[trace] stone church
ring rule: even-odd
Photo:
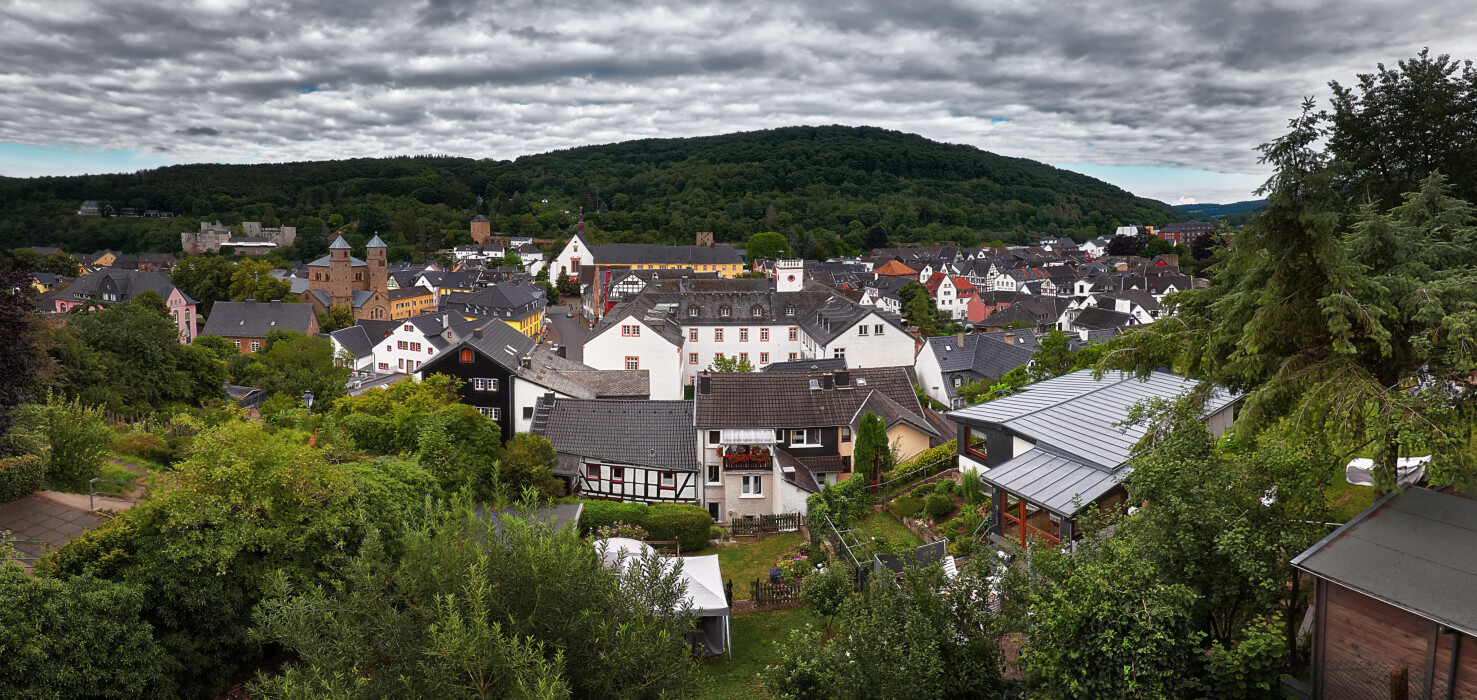
[[[303,300],[313,305],[315,312],[325,312],[329,307],[350,306],[356,320],[390,320],[388,287],[387,246],[379,237],[375,235],[366,246],[366,261],[351,257],[351,246],[340,236],[330,245],[328,255],[309,263],[309,288],[302,293]]]

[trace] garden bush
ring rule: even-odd
[[[946,496],[953,495],[956,485],[954,481],[945,479],[938,482],[937,483],[935,488],[936,492]]]
[[[161,438],[152,434],[135,432],[121,435],[115,439],[113,448],[116,452],[141,458],[150,459],[149,454],[152,450],[168,449],[167,443]]]
[[[601,527],[612,526],[618,521],[633,525],[645,527],[646,515],[646,506],[642,504],[599,500],[576,500],[575,503],[583,504],[584,508],[580,516],[580,526],[581,534],[587,536],[595,534]]]
[[[115,434],[102,419],[100,409],[48,395],[46,404],[23,404],[16,412],[16,425],[11,439],[32,453],[41,456],[45,464],[45,480],[48,488],[84,494],[90,479],[97,476],[104,455],[113,445]]]
[[[927,483],[916,487],[911,491],[910,495],[914,498],[922,499],[935,492],[936,488],[935,484],[931,483]]]
[[[894,500],[889,505],[892,512],[900,518],[905,517],[913,517],[923,510],[924,506],[924,498],[911,497],[902,497]]]
[[[935,493],[928,496],[925,502],[925,511],[937,522],[941,522],[951,514],[955,510],[955,506],[950,498],[942,494]]]
[[[0,460],[0,503],[7,503],[28,495],[41,488],[45,477],[44,463],[40,457],[35,455],[22,455]]]
[[[959,487],[960,494],[969,505],[978,505],[984,501],[986,497],[982,490],[983,485],[977,470],[969,469],[962,472]]]
[[[647,518],[644,525],[653,540],[677,540],[684,551],[697,551],[706,548],[708,544],[708,536],[712,527],[712,518],[705,509],[695,505],[660,504],[647,507]]]

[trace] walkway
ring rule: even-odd
[[[14,546],[23,558],[22,563],[29,569],[37,557],[62,545],[98,524],[100,518],[83,510],[55,503],[42,497],[46,492],[40,492],[0,506],[0,531],[9,530],[11,538],[17,541]]]

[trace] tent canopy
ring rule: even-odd
[[[702,616],[728,616],[730,611],[725,594],[721,571],[717,554],[708,556],[682,557],[682,572],[687,584],[687,594],[692,603],[694,612]]]

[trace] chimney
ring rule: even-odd
[[[822,388],[825,390],[833,389],[835,385],[833,376],[830,372],[822,376]]]
[[[282,303],[280,299],[276,300],[272,300],[270,304],[274,307],[279,307]]]
[[[556,354],[561,358],[567,358],[567,350],[566,346],[559,345],[555,347]]]
[[[965,332],[959,332],[956,336],[957,345],[962,348],[964,344]]]
[[[839,370],[834,373],[835,382],[838,387],[845,387],[850,385],[850,378],[848,370]]]
[[[477,339],[481,339],[483,335],[482,328],[479,327],[474,329],[472,333],[472,337]]]
[[[710,393],[711,387],[711,378],[707,376],[699,376],[698,380],[697,391],[698,394],[707,395]]]
[[[1013,343],[1015,339],[1015,333],[1007,333],[1003,335],[1004,342]]]
[[[531,368],[531,357],[527,356],[522,356],[519,360],[519,367],[523,369],[527,369]]]

